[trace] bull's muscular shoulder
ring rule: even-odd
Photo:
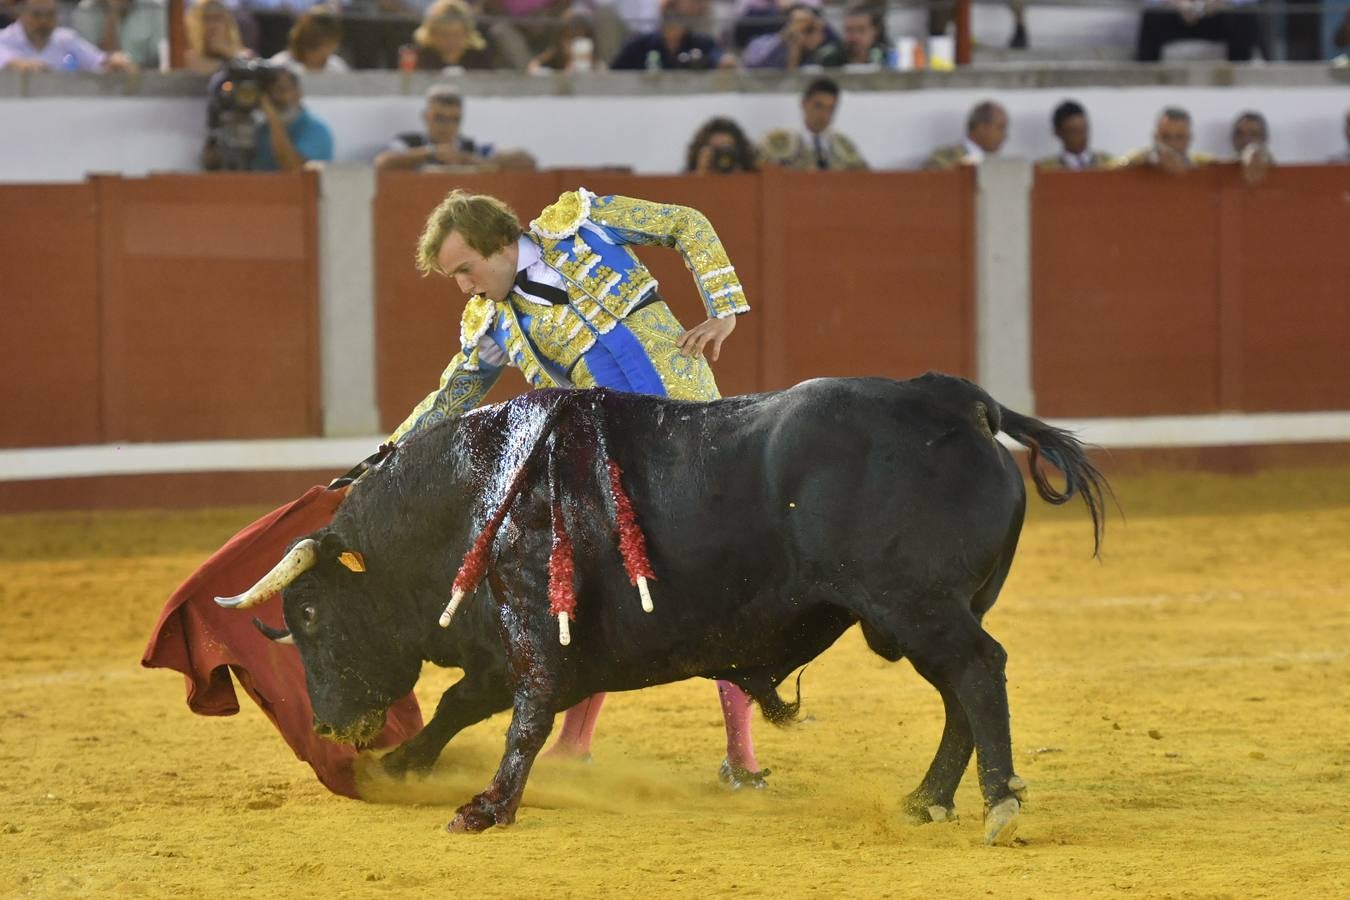
[[[541,237],[554,240],[561,240],[573,236],[590,214],[591,202],[595,195],[583,188],[577,190],[564,192],[557,201],[544,208],[536,218],[530,222],[530,231]]]

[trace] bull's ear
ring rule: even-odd
[[[361,554],[358,552],[348,550],[342,552],[338,557],[338,562],[352,572],[361,573],[366,571],[364,560]]]

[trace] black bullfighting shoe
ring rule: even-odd
[[[725,757],[718,774],[719,781],[729,789],[735,792],[744,788],[760,790],[767,788],[766,778],[771,772],[770,768],[755,772],[739,767],[733,767]]]

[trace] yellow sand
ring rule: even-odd
[[[251,704],[234,719],[190,715],[177,674],[140,670],[137,659],[162,603],[183,576],[256,511],[0,517],[0,893],[8,896],[363,897],[740,895],[754,897],[1350,896],[1350,470],[1282,472],[1238,478],[1174,474],[1117,480],[1128,521],[1113,519],[1101,564],[1089,559],[1090,531],[1081,508],[1034,507],[1011,580],[987,624],[1008,650],[1015,759],[1031,788],[1016,847],[981,846],[980,801],[969,773],[958,797],[959,823],[914,828],[902,823],[898,801],[920,778],[937,744],[941,707],[935,693],[904,664],[886,665],[852,631],[808,670],[804,682],[806,724],[784,732],[757,722],[761,761],[774,769],[767,793],[728,795],[714,785],[723,739],[713,685],[698,681],[612,697],[600,722],[594,766],[540,764],[515,827],[456,837],[441,830],[456,805],[487,784],[503,742],[505,715],[471,729],[451,745],[432,779],[412,787],[374,785],[382,804],[346,801],[324,791]],[[429,670],[418,692],[427,709],[454,674]]]

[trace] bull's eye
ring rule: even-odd
[[[301,621],[303,626],[307,629],[311,629],[315,626],[317,618],[317,610],[315,606],[311,604],[307,604],[301,607]]]

